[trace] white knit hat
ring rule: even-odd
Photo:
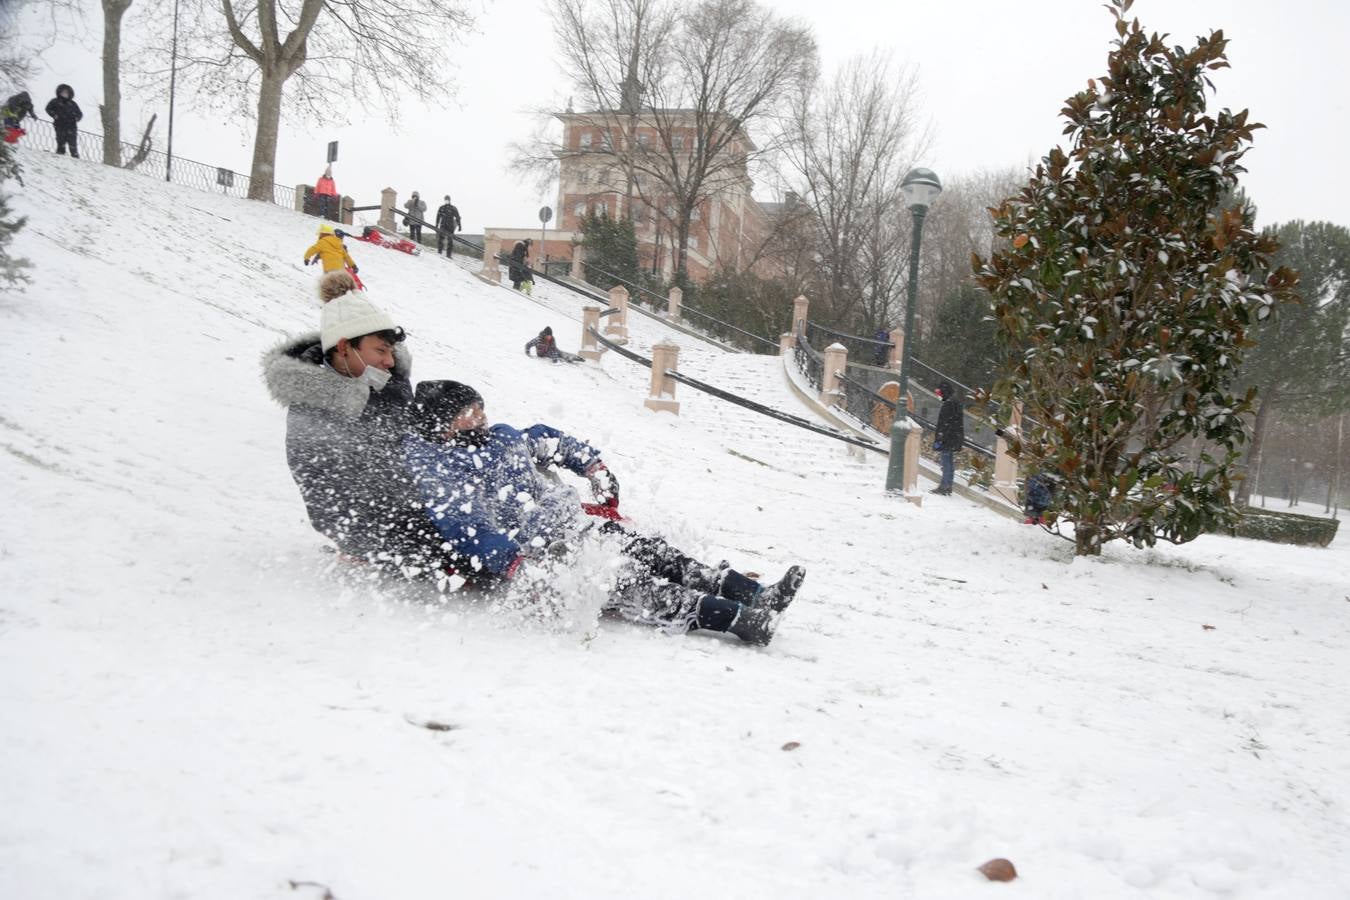
[[[335,346],[340,339],[352,339],[384,330],[391,330],[397,327],[391,317],[378,309],[361,295],[349,293],[325,303],[322,310],[320,328],[321,345],[324,353]]]

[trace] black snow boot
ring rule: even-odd
[[[772,639],[779,617],[779,613],[764,607],[752,607],[742,605],[740,612],[727,631],[745,642],[758,645],[768,645]]]
[[[755,605],[763,607],[776,613],[782,612],[794,599],[804,580],[805,572],[803,567],[794,565],[790,567],[778,582],[762,589],[755,600]]]

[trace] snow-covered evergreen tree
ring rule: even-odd
[[[25,225],[27,217],[16,217],[10,207],[8,194],[0,190],[0,289],[10,289],[29,281],[24,271],[32,265],[25,259],[15,257],[10,254],[10,245],[14,237]],[[0,141],[0,184],[13,179],[22,184],[19,167],[11,144]]]
[[[1126,18],[1132,0],[1110,0],[1117,36],[1107,60],[1108,73],[1065,102],[1070,150],[1054,149],[1040,162],[1026,187],[995,211],[996,229],[1009,245],[988,260],[974,259],[978,282],[990,293],[1009,368],[996,389],[998,399],[1024,404],[1025,425],[1010,450],[1027,468],[1057,475],[1059,521],[1073,522],[1078,554],[1098,554],[1103,543],[1123,538],[1145,547],[1161,539],[1181,543],[1234,520],[1233,481],[1254,395],[1234,396],[1231,384],[1253,324],[1291,296],[1297,275],[1269,264],[1277,240],[1255,230],[1249,205],[1222,206],[1224,195],[1235,187],[1255,128],[1246,111],[1207,113],[1208,73],[1228,66],[1222,31],[1198,39],[1194,47],[1173,46]],[[1183,450],[1196,434],[1212,449],[1197,466],[1182,466]]]

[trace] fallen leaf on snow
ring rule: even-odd
[[[1007,858],[997,858],[989,860],[977,868],[990,881],[1012,881],[1018,876],[1015,867]]]
[[[781,750],[786,751],[791,751],[796,749],[800,747],[800,742],[794,741],[790,741],[782,745]]]

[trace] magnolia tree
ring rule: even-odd
[[[1208,113],[1209,73],[1227,66],[1221,30],[1190,47],[1171,46],[1126,17],[1132,0],[1110,0],[1117,34],[1104,76],[1065,102],[1070,150],[1052,149],[1017,195],[991,211],[1006,248],[987,259],[972,257],[978,283],[988,291],[1008,369],[994,391],[1006,410],[1021,403],[1026,423],[1010,442],[1010,451],[1027,469],[1053,474],[1058,484],[1056,534],[1064,521],[1072,523],[1077,554],[1098,554],[1103,543],[1122,538],[1142,547],[1161,539],[1180,544],[1234,520],[1234,473],[1255,393],[1236,396],[1230,388],[1254,323],[1291,296],[1297,275],[1269,264],[1276,239],[1255,231],[1250,208],[1221,202],[1236,185],[1255,128],[1245,111]],[[1184,450],[1197,435],[1209,449],[1197,464],[1183,465]]]

